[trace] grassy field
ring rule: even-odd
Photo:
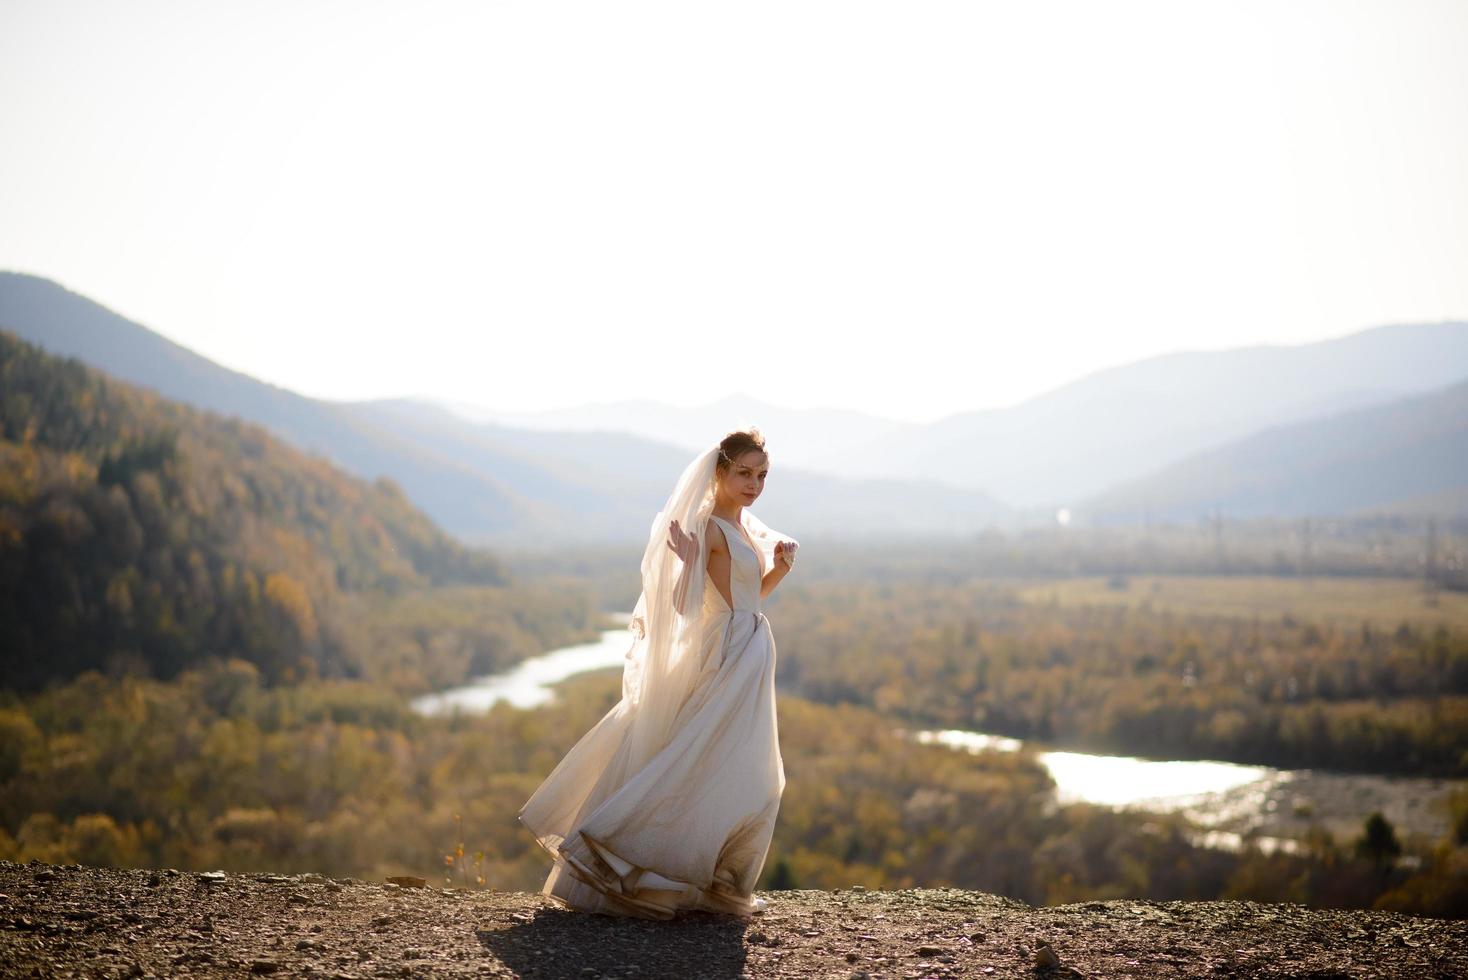
[[[1440,592],[1434,605],[1427,602],[1421,582],[1396,578],[1357,578],[1246,576],[1133,576],[1113,587],[1105,576],[1026,582],[1015,591],[1028,603],[1068,605],[1103,604],[1208,615],[1275,618],[1288,614],[1302,619],[1355,625],[1366,619],[1379,626],[1392,627],[1404,620],[1418,624],[1444,624],[1456,628],[1468,627],[1468,594]]]

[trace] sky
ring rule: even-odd
[[[49,277],[227,366],[315,397],[342,399],[422,395],[514,413],[636,397],[694,406],[738,392],[786,407],[844,407],[917,422],[1014,403],[1099,369],[1166,352],[1309,342],[1384,324],[1468,318],[1468,4],[1460,0],[895,2],[443,3],[0,0],[0,268]]]

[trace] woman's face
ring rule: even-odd
[[[767,453],[757,450],[749,450],[738,457],[720,477],[719,484],[725,499],[739,506],[749,506],[762,492],[769,469]]]

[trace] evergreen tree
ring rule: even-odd
[[[1369,860],[1378,865],[1386,866],[1392,864],[1401,853],[1402,849],[1391,823],[1378,811],[1371,814],[1365,821],[1363,834],[1357,841],[1355,847],[1358,856]]]

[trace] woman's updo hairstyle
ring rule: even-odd
[[[757,427],[752,426],[747,429],[733,431],[726,435],[720,444],[720,457],[717,462],[716,468],[719,474],[727,473],[734,462],[742,455],[753,450],[766,452],[764,437]]]

